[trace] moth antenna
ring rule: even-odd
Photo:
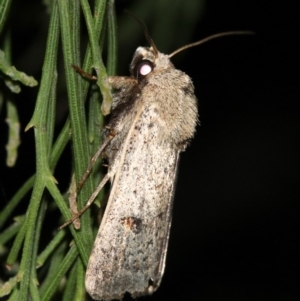
[[[158,57],[158,50],[154,42],[150,36],[150,35],[146,26],[138,17],[129,11],[127,10],[125,10],[125,14],[126,13],[132,16],[135,20],[139,22],[139,24],[143,27],[145,36],[147,40],[153,49],[155,57]]]
[[[199,41],[183,46],[170,54],[167,56],[170,58],[180,52],[184,50],[189,48],[194,47],[207,42],[214,39],[221,37],[232,35],[254,35],[255,33],[251,31],[228,31],[230,32],[225,32],[212,35]]]

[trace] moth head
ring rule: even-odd
[[[130,67],[131,75],[138,79],[143,78],[151,74],[154,70],[156,71],[163,70],[174,66],[170,61],[167,55],[161,53],[157,51],[156,47],[150,46],[152,47],[138,47],[133,57]]]
[[[133,57],[132,61],[130,65],[130,69],[131,75],[138,79],[142,79],[147,76],[152,74],[154,70],[158,72],[174,66],[170,61],[168,55],[165,55],[159,52],[154,42],[149,34],[146,26],[138,17],[127,11],[126,12],[128,13],[139,22],[142,27],[144,28],[144,32],[145,36],[149,43],[151,47],[138,47]]]

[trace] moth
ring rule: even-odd
[[[197,100],[194,94],[194,87],[189,76],[175,68],[167,55],[160,53],[153,44],[151,48],[141,47],[137,48],[130,66],[131,77],[109,77],[109,82],[115,90],[111,116],[108,128],[113,129],[115,136],[105,150],[109,164],[107,173],[112,185],[108,202],[94,245],[88,264],[85,282],[86,288],[93,299],[100,300],[121,299],[125,292],[129,292],[134,298],[146,294],[150,294],[158,288],[164,272],[172,215],[172,206],[179,156],[180,152],[184,151],[189,142],[193,138],[198,120]]]
[[[195,46],[217,37],[232,34],[242,34],[246,32],[228,32],[215,35],[198,42],[183,47],[168,55],[159,52],[149,35],[145,34],[152,47],[138,47],[134,54],[130,67],[131,76],[112,76],[107,79],[114,90],[111,117],[104,134],[106,141],[99,152],[104,151],[108,161],[108,172],[94,194],[94,197],[107,181],[111,181],[111,189],[106,209],[90,256],[85,279],[86,289],[93,299],[98,300],[121,299],[127,291],[133,298],[153,293],[159,287],[164,273],[172,216],[173,201],[180,153],[184,151],[194,136],[198,118],[197,100],[194,93],[194,88],[191,78],[183,72],[175,68],[170,59],[175,54],[184,49]]]

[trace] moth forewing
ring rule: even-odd
[[[145,48],[139,47],[134,55],[131,65],[131,77],[112,77],[108,80],[116,90],[113,96],[114,101],[111,119],[107,127],[114,130],[115,136],[106,149],[109,164],[108,173],[112,183],[111,191],[105,213],[99,229],[89,261],[86,276],[86,289],[95,300],[103,300],[122,299],[125,292],[129,292],[133,297],[153,293],[160,284],[164,270],[170,228],[173,197],[179,154],[186,146],[189,140],[193,137],[198,118],[197,103],[194,93],[194,88],[190,78],[184,73],[174,68],[168,57],[152,48]]]

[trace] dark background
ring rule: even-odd
[[[191,145],[181,157],[179,176],[176,193],[172,229],[165,274],[161,286],[155,294],[144,300],[285,300],[299,300],[300,296],[298,276],[299,266],[297,243],[299,239],[299,195],[298,191],[299,173],[299,49],[297,45],[299,26],[299,16],[295,1],[274,2],[270,1],[207,1],[200,4],[199,0],[165,1],[117,1],[120,40],[119,53],[119,74],[125,74],[133,52],[140,45],[147,45],[140,26],[128,16],[124,16],[123,9],[131,10],[144,20],[159,50],[168,53],[181,46],[215,33],[231,30],[253,30],[256,36],[238,36],[222,38],[186,51],[172,59],[175,65],[193,78],[199,106],[201,124]],[[19,3],[14,8],[15,19],[13,47],[16,67],[38,78],[43,58],[48,22],[42,4],[32,1],[32,6]],[[1,203],[5,203],[22,183],[35,170],[33,132],[22,134],[22,144],[17,166],[11,169],[5,167],[6,128],[3,109],[1,115],[1,182],[0,193]],[[23,130],[32,115],[37,89],[24,88],[24,94],[17,98]],[[197,10],[191,8],[191,19],[183,7],[194,4]],[[39,37],[39,44],[35,45],[35,37]]]

